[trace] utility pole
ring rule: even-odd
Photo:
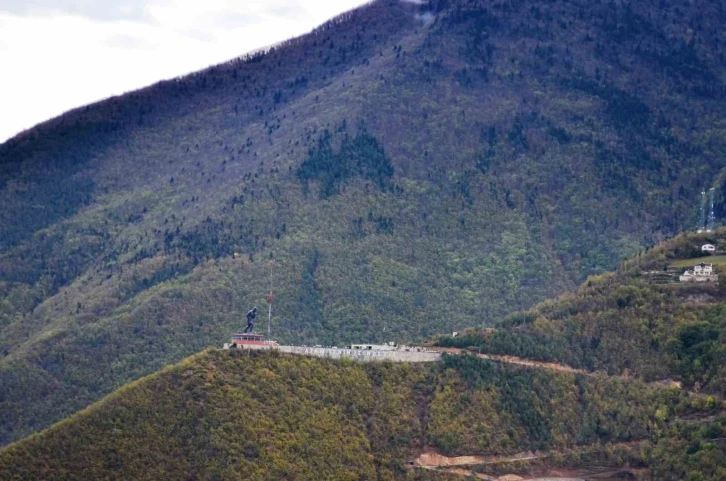
[[[705,231],[707,222],[706,217],[706,192],[702,190],[701,194],[702,198],[701,199],[700,222],[697,232],[700,233]]]
[[[710,201],[710,207],[709,211],[708,220],[707,232],[712,232],[715,228],[715,219],[714,200],[715,188],[711,187],[709,191]]]

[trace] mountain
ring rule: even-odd
[[[401,363],[321,359],[277,352],[209,349],[118,389],[101,400],[45,430],[0,449],[0,472],[9,480],[52,479],[249,479],[452,480],[464,477],[494,480],[525,479],[517,476],[566,479],[721,480],[726,474],[725,330],[726,289],[723,282],[680,282],[683,270],[702,263],[713,264],[719,277],[726,262],[726,227],[713,232],[680,234],[620,264],[616,271],[588,278],[578,289],[515,314],[487,329],[468,329],[455,336],[439,336],[434,341],[446,351],[439,362]],[[714,255],[701,250],[706,243],[716,246]]]
[[[5,444],[46,427],[133,380],[226,339],[254,304],[262,309],[270,290],[276,295],[271,328],[279,341],[311,344],[418,339],[462,327],[486,325],[574,287],[589,276],[616,267],[621,260],[697,222],[701,189],[715,186],[716,213],[724,214],[723,174],[726,145],[724,118],[724,7],[720,1],[623,2],[571,0],[552,2],[537,0],[403,2],[380,0],[338,17],[305,36],[260,53],[69,112],[0,145],[0,441]]]
[[[484,330],[472,329],[457,337],[443,336],[436,341],[439,345],[473,349],[478,352],[517,356],[541,362],[556,362],[590,372],[601,371],[613,375],[627,375],[650,381],[669,379],[681,382],[684,387],[708,394],[726,396],[726,283],[723,278],[726,257],[722,255],[705,255],[701,248],[708,243],[718,246],[719,253],[726,250],[726,227],[711,233],[684,233],[658,245],[623,263],[615,272],[593,277],[576,290],[554,300],[546,301],[526,311],[509,316],[493,328]],[[680,273],[701,263],[713,264],[720,278],[719,282],[692,283],[679,281]]]
[[[561,457],[534,468],[607,464],[624,473],[655,469],[669,461],[679,468],[657,479],[681,479],[672,475],[700,473],[706,481],[723,472],[723,452],[718,448],[692,450],[679,440],[691,434],[691,427],[681,428],[677,417],[695,413],[692,396],[672,388],[606,376],[588,376],[511,366],[466,356],[445,356],[443,363],[422,364],[354,363],[271,353],[208,350],[133,383],[45,431],[0,449],[0,470],[8,480],[201,479],[328,479],[332,480],[457,479],[451,471],[416,468],[423,451],[429,458],[449,455],[496,456],[496,461],[479,467],[481,471],[524,469],[507,463],[508,458],[522,458],[522,451],[559,452]],[[724,420],[712,423],[703,443],[726,432]],[[685,457],[699,451],[702,461],[713,460],[714,465],[686,466]]]

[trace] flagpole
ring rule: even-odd
[[[268,334],[267,339],[270,340],[271,332],[271,311],[272,307],[273,297],[272,291],[270,291],[270,294],[268,298]]]

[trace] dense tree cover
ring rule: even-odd
[[[726,418],[722,417],[706,423],[695,423],[675,424],[670,427],[668,433],[660,439],[649,453],[649,459],[653,467],[653,478],[665,481],[687,480],[710,481],[716,481],[726,478],[726,466],[723,461],[726,457]]]
[[[327,198],[340,192],[340,185],[351,178],[360,177],[373,181],[379,188],[384,189],[390,185],[390,180],[393,174],[393,167],[375,137],[363,132],[352,139],[345,137],[338,153],[333,153],[331,142],[331,134],[326,130],[319,139],[317,147],[310,150],[308,158],[301,164],[297,171],[297,175],[307,191],[309,181],[314,180],[320,181],[320,198]]]
[[[726,144],[723,126],[723,41],[719,27],[725,16],[720,1],[623,4],[606,0],[513,1],[450,0],[417,6],[415,2],[380,0],[334,19],[307,35],[266,51],[73,111],[0,145],[0,426],[0,444],[17,439],[62,418],[129,381],[226,339],[250,308],[275,290],[274,333],[279,341],[311,344],[420,339],[441,332],[490,323],[566,290],[662,238],[694,224],[701,190],[714,183],[718,213],[722,211]],[[682,369],[703,385],[702,347],[695,346],[682,360]]]
[[[495,477],[507,474],[516,474],[537,479],[550,477],[550,473],[560,472],[565,467],[572,477],[578,472],[577,476],[587,479],[632,479],[666,481],[696,480],[713,481],[724,479],[726,472],[724,438],[725,417],[672,423],[654,439],[646,442],[606,444],[595,447],[558,450],[536,459],[475,466],[473,471]]]
[[[412,365],[384,363],[364,364],[261,352],[205,351],[122,388],[106,398],[45,431],[0,450],[0,471],[7,480],[40,479],[321,479],[435,479],[405,469],[405,464],[426,446],[451,454],[492,454],[520,452],[527,449],[562,448],[606,442],[656,438],[668,425],[671,415],[689,399],[675,389],[649,387],[640,382],[606,378],[595,378],[512,367],[470,357],[447,356],[443,363]]]
[[[650,388],[637,381],[623,382],[620,378],[603,376],[593,378],[581,375],[555,373],[542,369],[517,368],[469,356],[454,356],[446,355],[442,366],[452,369],[458,375],[453,379],[444,378],[431,407],[431,421],[428,434],[429,440],[446,452],[472,454],[488,452],[513,454],[525,450],[546,450],[551,448],[593,444],[599,442],[624,442],[650,438],[659,427],[654,413],[659,409],[672,413],[681,402],[679,390],[659,389]]]
[[[691,263],[708,262],[699,248],[707,241],[719,246],[726,245],[726,230],[721,229],[711,234],[682,234],[625,263],[614,273],[591,278],[577,290],[554,301],[547,301],[527,311],[509,316],[494,329],[485,331],[469,330],[456,337],[443,337],[437,340],[440,345],[456,347],[470,347],[493,353],[514,355],[542,361],[559,362],[590,371],[602,370],[611,374],[630,373],[648,380],[672,378],[682,381],[688,388],[726,394],[726,291],[722,280],[719,285],[679,285],[674,277],[672,284],[655,284],[650,273],[681,259],[691,259]]]

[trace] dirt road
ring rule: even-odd
[[[444,353],[455,354],[469,353],[479,358],[500,362],[517,365],[540,368],[556,371],[591,376],[595,376],[599,374],[598,372],[593,372],[582,369],[578,369],[564,364],[557,363],[536,361],[509,355],[501,355],[481,353],[476,353],[465,349],[436,347],[431,349]],[[677,381],[667,380],[661,381],[654,381],[648,384],[658,385],[664,387],[675,387],[681,389],[681,383]],[[628,376],[618,375],[623,379],[632,379]]]

